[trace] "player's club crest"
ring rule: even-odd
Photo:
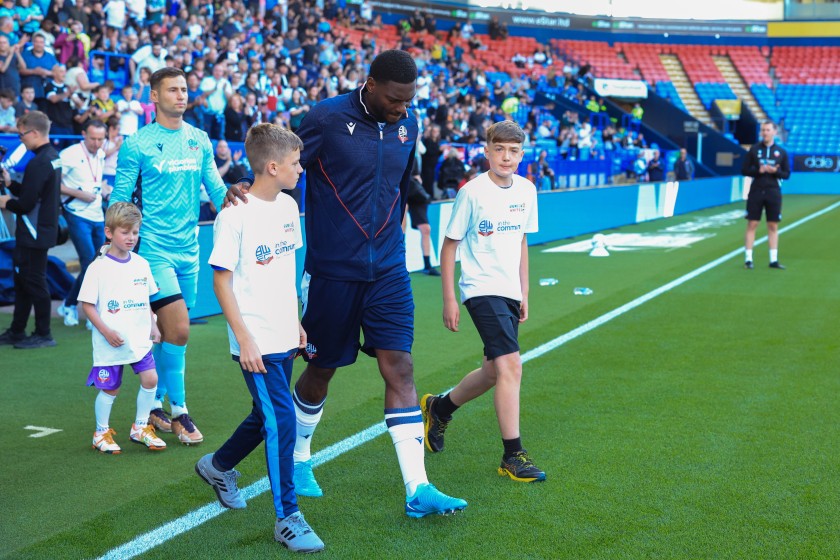
[[[408,140],[408,135],[407,128],[403,125],[401,125],[398,130],[398,136],[401,142],[404,143]]]
[[[256,264],[261,265],[266,265],[270,263],[273,259],[273,254],[270,248],[266,245],[261,245],[255,250]]]
[[[112,314],[117,314],[120,310],[120,305],[118,301],[114,300],[109,300],[107,304],[107,311]]]
[[[493,223],[489,220],[485,219],[480,221],[478,228],[478,234],[485,237],[494,234],[494,227]]]

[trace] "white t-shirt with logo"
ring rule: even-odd
[[[93,202],[85,202],[75,197],[65,207],[76,216],[95,222],[104,222],[104,216],[102,208],[101,190],[105,156],[104,150],[100,149],[94,154],[89,153],[82,142],[71,145],[60,152],[60,159],[62,174],[62,184],[71,189],[77,189],[97,195]],[[62,200],[69,199],[65,195]]]
[[[476,296],[501,296],[521,302],[522,296],[519,271],[521,257],[521,245],[524,234],[538,232],[538,220],[536,188],[529,180],[517,175],[512,175],[512,186],[505,188],[495,185],[486,172],[470,181],[458,192],[445,236],[460,242],[461,276],[459,283],[462,302]]]
[[[110,328],[119,332],[125,343],[118,347],[112,347],[101,333],[95,328],[92,333],[94,366],[105,366],[134,363],[142,359],[152,348],[151,333],[151,318],[149,296],[157,293],[158,289],[148,263],[143,257],[131,252],[124,263],[107,254],[94,260],[88,268],[78,297],[79,301],[94,304],[104,323]]]
[[[248,203],[227,207],[219,213],[214,223],[214,247],[208,262],[212,267],[233,271],[233,290],[243,321],[254,339],[262,355],[287,352],[298,347],[299,341],[295,253],[303,245],[298,206],[290,196],[280,193],[275,201],[267,202],[248,193]],[[231,355],[240,355],[240,348],[232,329],[228,326]]]

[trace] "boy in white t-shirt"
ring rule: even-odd
[[[443,317],[445,327],[454,332],[458,330],[460,311],[454,288],[455,252],[460,246],[461,266],[460,290],[461,299],[470,314],[484,345],[484,359],[480,368],[471,372],[448,394],[437,396],[426,394],[421,400],[427,448],[433,452],[443,451],[444,433],[456,409],[495,387],[494,402],[505,451],[497,473],[520,482],[545,481],[545,473],[535,465],[521,444],[519,418],[522,368],[518,340],[518,325],[528,319],[528,255],[527,234],[538,231],[536,188],[533,183],[515,173],[523,157],[524,131],[513,121],[501,121],[488,128],[485,153],[491,169],[469,182],[458,192],[441,251],[441,268],[444,300]]]
[[[303,170],[300,164],[301,141],[294,133],[272,124],[258,124],[248,131],[245,143],[247,157],[253,168],[255,180],[247,195],[247,204],[231,205],[220,212],[214,224],[214,247],[208,263],[214,268],[214,290],[227,321],[231,355],[239,364],[253,400],[252,411],[222,447],[200,459],[194,468],[201,478],[215,489],[221,505],[235,509],[247,507],[235,483],[240,473],[233,468],[264,440],[268,472],[276,515],[274,538],[294,552],[316,552],[324,549],[324,544],[307,523],[298,508],[293,480],[296,419],[290,388],[293,361],[299,350],[306,347],[307,340],[298,318],[295,253],[302,245],[298,207],[294,200],[280,189],[294,189]]]
[[[114,430],[109,427],[109,418],[112,406],[121,385],[123,366],[129,363],[140,378],[141,387],[138,393],[136,419],[130,430],[130,441],[146,445],[150,450],[162,450],[166,448],[165,443],[155,435],[154,427],[148,422],[157,387],[157,375],[151,350],[153,342],[159,342],[160,335],[148,298],[158,290],[149,266],[144,258],[132,252],[138,240],[142,214],[134,204],[122,202],[112,205],[105,215],[105,233],[111,243],[106,252],[91,263],[86,273],[78,298],[95,329],[92,334],[94,366],[88,375],[87,384],[101,389],[95,401],[96,430],[93,437],[93,447],[103,453],[119,454],[122,450],[113,440]]]

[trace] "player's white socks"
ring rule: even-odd
[[[137,395],[137,407],[136,418],[134,423],[136,427],[140,428],[145,427],[148,423],[150,412],[153,406],[157,388],[156,386],[148,389],[141,386]]]
[[[407,408],[395,409],[385,409],[385,421],[393,441],[404,482],[407,496],[413,496],[419,484],[428,483],[424,460],[424,432],[421,412],[419,406]]]
[[[770,262],[777,262],[778,260],[778,250],[769,249],[769,258]]]
[[[182,406],[175,405],[170,402],[171,406],[171,414],[172,418],[176,418],[183,414],[188,414],[188,410],[185,402]]]
[[[97,432],[103,432],[109,430],[109,420],[112,407],[116,397],[100,390],[95,400],[95,407],[96,429]]]
[[[753,250],[751,249],[745,249],[745,262],[748,262],[753,261]]]
[[[292,394],[296,420],[296,437],[293,457],[294,463],[308,461],[311,457],[311,442],[312,436],[322,416],[323,408],[326,398],[317,404],[309,404],[300,397],[295,389]]]

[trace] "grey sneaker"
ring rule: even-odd
[[[195,468],[196,473],[208,484],[214,489],[222,506],[231,509],[243,509],[247,507],[246,501],[243,499],[237,486],[237,480],[241,475],[237,470],[233,469],[226,471],[221,471],[215,468],[212,463],[213,453],[204,456],[196,463]]]
[[[306,521],[302,513],[298,511],[285,518],[276,521],[274,533],[274,539],[293,552],[311,553],[323,550],[325,545]]]

